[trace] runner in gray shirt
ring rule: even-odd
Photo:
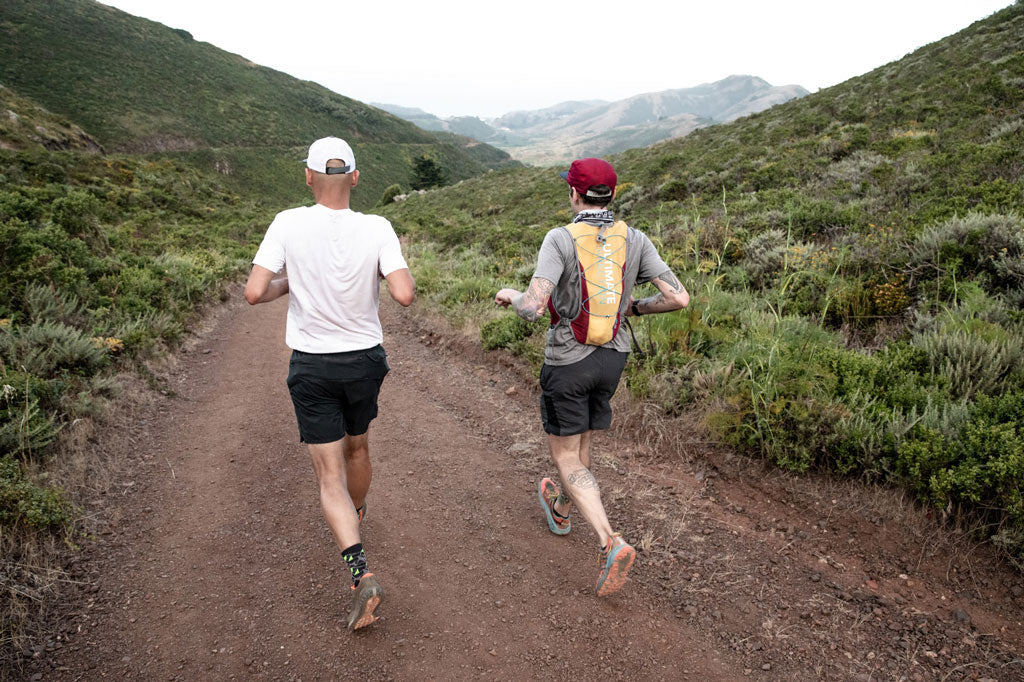
[[[675,311],[688,305],[689,295],[644,233],[616,223],[608,205],[614,197],[617,176],[611,165],[600,159],[576,159],[568,172],[562,174],[570,186],[570,203],[575,216],[573,224],[551,230],[544,239],[533,278],[526,293],[504,288],[496,294],[495,303],[512,307],[519,316],[531,322],[540,319],[548,309],[552,312],[541,376],[541,417],[562,486],[549,477],[539,481],[538,495],[551,532],[563,536],[571,531],[570,513],[574,503],[597,534],[601,547],[601,570],[595,588],[599,597],[619,591],[635,558],[635,549],[611,528],[601,500],[598,483],[590,469],[591,432],[611,427],[610,399],[616,389],[630,349],[628,334],[612,332],[611,340],[596,346],[577,339],[592,340],[573,325],[585,312],[594,320],[592,300],[616,288],[586,279],[588,307],[584,305],[580,258],[570,229],[580,221],[597,228],[597,243],[604,243],[606,235],[618,234],[626,246],[625,258],[614,265],[622,268],[621,295],[616,317],[613,298],[607,318],[615,317],[615,330],[621,317]],[[637,301],[631,296],[634,284],[652,282],[660,293]]]

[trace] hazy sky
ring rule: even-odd
[[[555,0],[519,0],[515,2],[375,0],[356,2],[317,0],[278,3],[231,0],[104,0],[105,4],[191,32],[195,38],[364,102],[384,102],[418,107],[439,115],[495,116],[515,110],[540,108],[572,99],[619,99],[640,93],[691,86],[736,74],[755,74],[775,85],[796,83],[814,91],[856,76],[955,32],[1013,2],[1009,0],[776,0],[743,0],[693,3],[658,0],[593,0],[580,4]]]

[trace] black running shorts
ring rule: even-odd
[[[287,382],[295,410],[301,441],[311,445],[338,441],[345,435],[361,435],[367,432],[370,423],[377,415],[377,401],[380,387],[389,369],[383,347],[379,345],[369,349],[341,353],[315,354],[294,350],[291,357]]]
[[[616,389],[629,354],[608,348],[598,347],[584,359],[569,365],[559,366],[543,365],[540,376],[541,394],[541,416],[545,432],[558,436],[576,435],[591,430],[602,430],[610,428],[612,413],[610,401]]]

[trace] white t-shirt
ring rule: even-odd
[[[383,217],[355,212],[349,209],[334,210],[318,204],[279,212],[269,228],[252,262],[276,273],[287,265],[290,298],[285,341],[290,348],[308,353],[331,353],[367,349],[381,343],[383,338],[378,312],[380,286],[377,272],[383,275],[408,267],[402,255],[398,239],[389,221]]]

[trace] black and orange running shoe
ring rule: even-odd
[[[372,573],[366,573],[360,579],[358,584],[351,587],[353,594],[353,599],[347,626],[354,630],[366,627],[380,618],[374,612],[383,600],[383,589]]]

